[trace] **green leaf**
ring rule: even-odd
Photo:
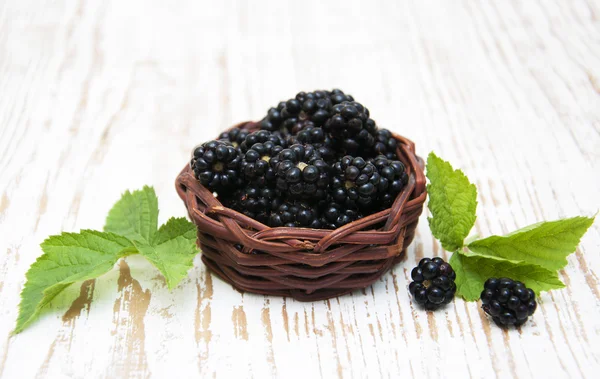
[[[47,238],[41,245],[44,254],[37,259],[29,269],[26,275],[26,282],[21,294],[17,323],[14,333],[19,333],[28,325],[51,300],[72,283],[95,278],[109,271],[120,258],[134,252],[135,248],[126,238],[110,233],[87,230],[83,230],[79,233],[65,233]]]
[[[468,256],[458,252],[453,254],[449,262],[455,271],[456,275],[457,294],[468,301],[475,301],[479,299],[486,280],[492,277],[506,277],[522,282],[529,288],[538,294],[542,291],[548,291],[554,289],[564,288],[565,286],[558,277],[558,273],[534,264],[517,263],[501,259],[478,256],[472,255]]]
[[[121,235],[133,241],[150,244],[156,232],[158,223],[158,201],[154,189],[148,186],[144,186],[142,190],[137,190],[132,192],[126,191],[110,211],[106,220],[105,231]]]
[[[456,251],[462,247],[465,239],[475,223],[477,202],[477,189],[460,170],[454,170],[450,164],[438,157],[432,151],[427,160],[427,176],[430,182],[427,186],[429,197],[428,206],[432,215],[428,220],[432,233],[441,243],[443,248],[448,251]]]
[[[481,256],[498,257],[515,261],[521,261],[538,265],[551,270],[559,270],[567,265],[567,256],[574,252],[582,237],[594,221],[594,218],[582,217],[576,217],[555,221],[538,223],[518,230],[505,236],[493,236],[472,242],[468,246],[470,250]]]
[[[158,268],[165,278],[169,289],[175,288],[184,277],[186,277],[189,270],[193,265],[193,260],[198,251],[196,244],[196,226],[184,218],[171,218],[167,223],[161,226],[154,238],[151,244],[135,243],[139,252]]]

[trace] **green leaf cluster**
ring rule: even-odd
[[[567,256],[574,252],[582,237],[594,221],[594,217],[576,217],[531,225],[504,236],[493,236],[464,243],[476,220],[477,192],[475,187],[461,171],[453,169],[449,163],[431,153],[427,161],[429,208],[432,215],[428,220],[432,233],[440,242],[445,250],[454,253],[449,261],[456,272],[457,294],[469,301],[478,300],[486,280],[491,277],[508,277],[522,282],[538,294],[542,291],[563,288],[564,284],[559,279],[557,271],[567,266]]]
[[[64,233],[47,238],[41,245],[44,254],[33,263],[26,274],[26,282],[22,291],[16,328],[13,333],[19,333],[35,319],[45,307],[62,291],[73,283],[96,278],[111,270],[118,260],[132,254],[141,254],[154,264],[165,277],[169,289],[175,288],[192,266],[194,257],[197,253],[195,226],[184,218],[171,218],[158,229],[158,200],[152,187],[145,186],[142,190],[124,193],[108,214],[104,231],[83,230],[78,233]]]

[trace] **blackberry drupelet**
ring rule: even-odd
[[[378,194],[378,189],[380,186],[381,177],[375,165],[366,161],[360,157],[354,157],[347,155],[338,160],[333,166],[333,170],[331,186],[331,196],[335,202],[351,209],[355,207],[365,210],[373,210],[376,202]]]
[[[243,143],[245,139],[250,133],[249,131],[243,129],[235,128],[228,131],[224,132],[220,135],[219,140],[224,141],[230,142],[235,148],[239,147]]]
[[[432,259],[428,258],[423,258],[419,263],[419,265],[412,270],[411,275],[413,281],[409,285],[409,291],[413,297],[416,303],[428,310],[435,310],[442,306],[451,302],[454,297],[456,290],[455,280],[456,275],[452,267],[441,258],[437,257]]]
[[[368,109],[356,102],[343,102],[332,107],[332,114],[323,127],[347,154],[355,154],[360,149],[371,150],[375,143],[375,135],[377,128],[376,123],[370,118]]]
[[[240,173],[243,178],[250,182],[263,186],[275,182],[275,171],[270,161],[280,153],[285,148],[271,141],[267,141],[263,143],[255,143],[244,154],[240,164]]]
[[[191,167],[194,172],[195,177],[199,180],[201,184],[216,192],[226,191],[232,191],[242,186],[242,180],[239,174],[241,156],[239,152],[231,143],[223,141],[209,141],[195,148],[191,162]]]
[[[363,216],[356,210],[350,209],[334,203],[330,203],[324,210],[321,216],[321,220],[322,228],[327,229],[336,229],[357,220]]]
[[[275,169],[276,183],[276,188],[292,198],[301,198],[313,200],[323,199],[326,195],[326,191],[329,184],[329,175],[330,167],[321,157],[317,150],[310,144],[295,144],[283,150],[276,157],[270,160],[271,166]]]
[[[302,201],[296,201],[294,202],[286,202],[282,204],[277,208],[272,210],[269,220],[269,226],[274,227],[302,227],[320,229],[322,226],[317,212],[315,208],[311,203]]]
[[[381,178],[377,189],[379,196],[379,203],[382,208],[387,208],[391,206],[400,192],[407,183],[408,181],[408,176],[405,171],[405,167],[403,163],[395,160],[391,160],[384,156],[380,155],[374,159],[369,160],[376,168]]]
[[[258,143],[272,142],[273,144],[278,146],[287,147],[287,143],[285,138],[278,132],[270,132],[265,130],[261,130],[249,134],[245,137],[244,141],[240,144],[240,150],[244,153],[248,151],[253,146]]]
[[[275,190],[271,188],[254,184],[250,184],[242,189],[235,191],[233,195],[222,199],[224,205],[264,224],[268,223],[272,207],[277,197]]]
[[[485,282],[483,291],[481,294],[482,307],[485,312],[490,315],[496,324],[502,327],[515,326],[520,326],[526,322],[529,316],[532,316],[537,307],[534,291],[528,288],[521,282],[506,278],[490,278]]]

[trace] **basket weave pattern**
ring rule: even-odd
[[[342,295],[369,286],[402,259],[408,245],[412,242],[426,196],[425,179],[422,159],[416,156],[414,143],[404,137],[393,135],[398,142],[398,156],[408,170],[409,182],[398,196],[391,208],[358,220],[335,230],[279,227],[271,228],[238,212],[223,206],[213,194],[196,180],[188,164],[177,177],[176,188],[198,230],[198,244],[202,252],[202,261],[218,276],[239,290],[262,294],[289,296],[301,301],[314,301]],[[256,123],[244,123],[234,126],[248,129],[256,129]]]

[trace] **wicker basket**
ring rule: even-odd
[[[213,194],[196,180],[188,164],[178,176],[176,182],[176,189],[186,206],[190,217],[198,227],[198,244],[202,252],[202,261],[218,276],[239,290],[261,294],[289,296],[301,301],[320,300],[342,295],[370,286],[401,259],[413,238],[426,196],[425,179],[422,159],[416,156],[414,143],[404,137],[393,135],[399,142],[398,156],[408,170],[409,182],[398,196],[391,208],[358,220],[335,230],[278,227],[271,228],[238,212],[223,206]],[[251,130],[258,128],[256,123],[248,122],[234,126]]]

